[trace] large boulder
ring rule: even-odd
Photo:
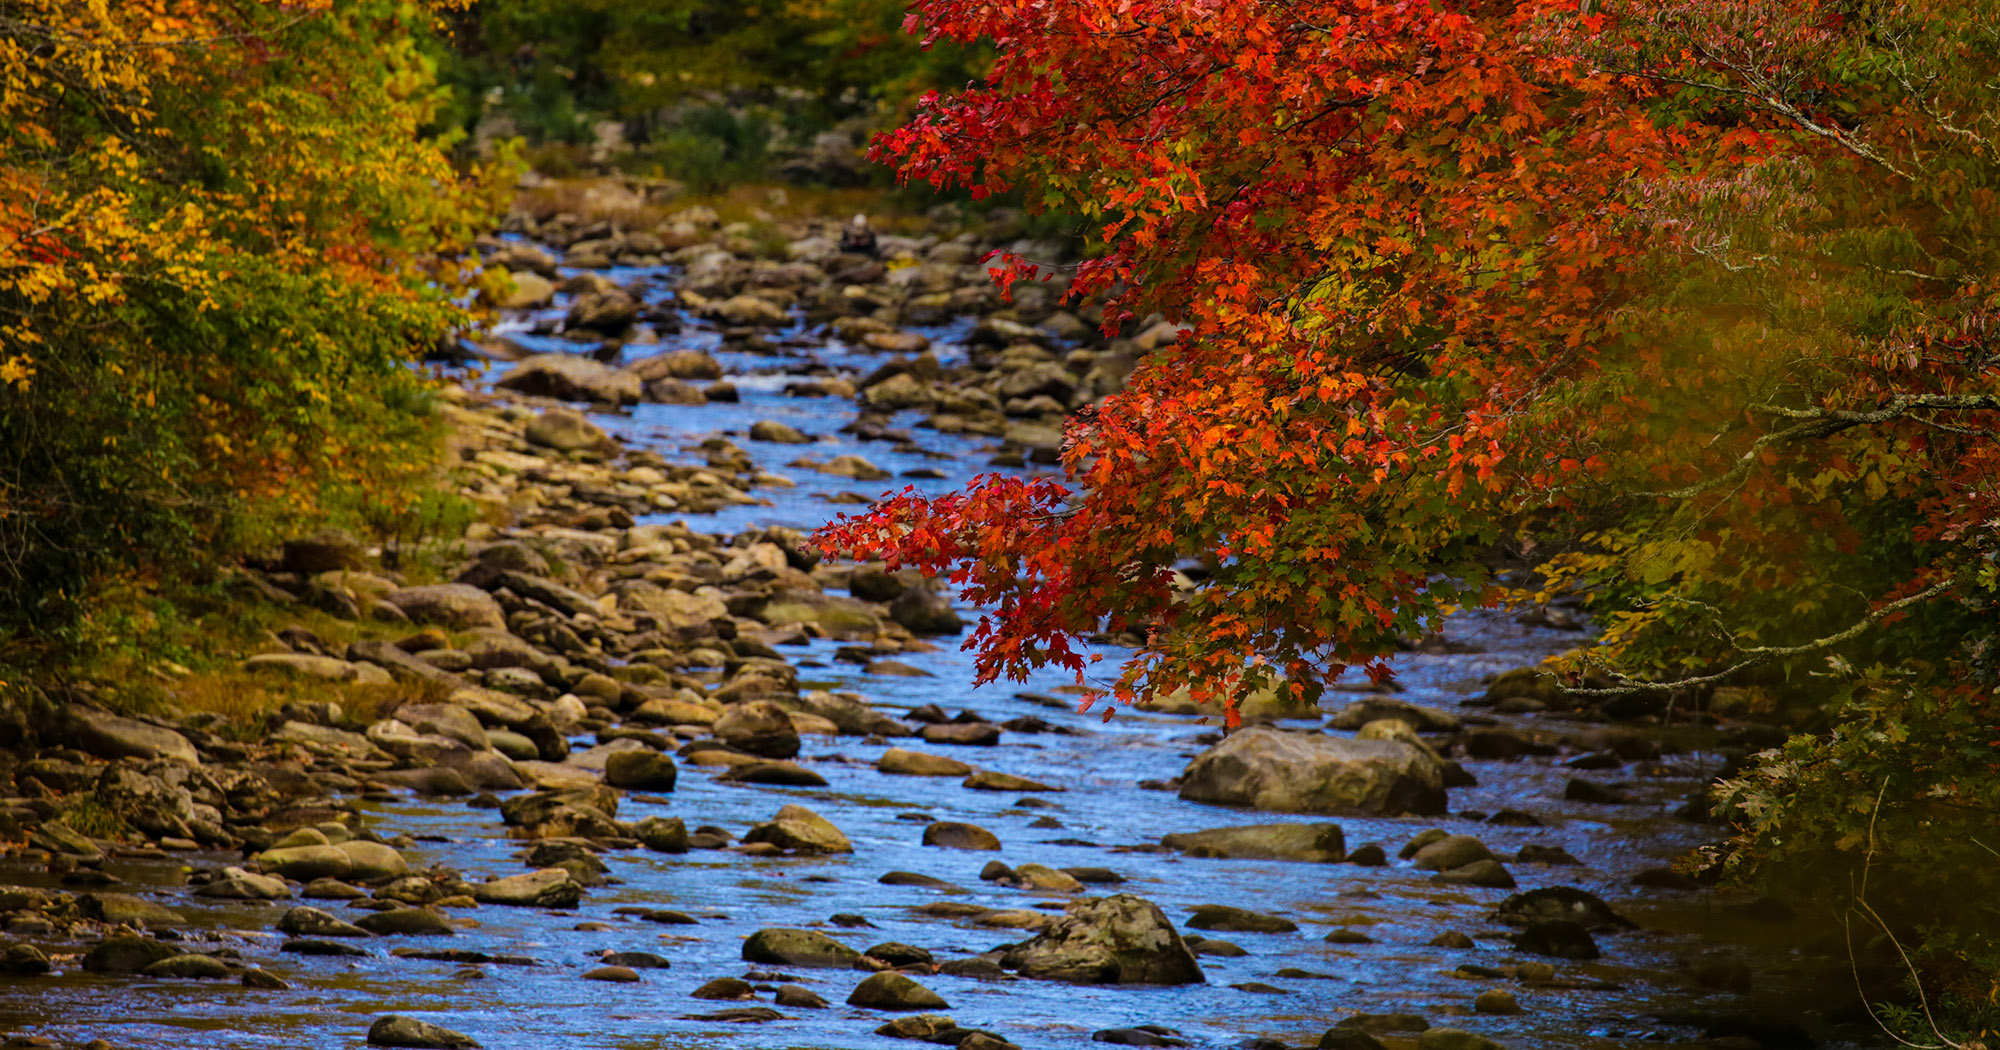
[[[1276,823],[1219,828],[1195,832],[1169,834],[1162,838],[1161,845],[1199,857],[1338,863],[1346,858],[1344,834],[1339,825],[1328,823]]]
[[[949,597],[925,587],[915,587],[905,591],[890,603],[889,614],[893,621],[919,635],[954,634],[963,630],[964,622],[954,610]]]
[[[1204,982],[1205,978],[1195,956],[1159,908],[1151,902],[1131,894],[1119,894],[1107,898],[1078,900],[1039,934],[1007,951],[1001,963],[1027,977],[1090,984],[1183,984]]]
[[[519,362],[494,385],[533,396],[551,397],[559,400],[600,402],[612,404],[637,404],[641,398],[642,384],[638,377],[628,372],[609,367],[590,358],[568,354],[539,354]]]
[[[1196,757],[1183,774],[1180,798],[1193,801],[1245,806],[1272,811],[1362,815],[1441,814],[1447,809],[1442,764],[1419,748],[1397,741],[1348,739],[1312,733],[1293,733],[1254,727],[1236,733]]]
[[[645,791],[673,791],[677,783],[677,766],[671,757],[648,749],[612,752],[606,757],[604,768],[605,782],[614,787]]]

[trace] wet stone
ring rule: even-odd
[[[620,983],[639,983],[642,979],[635,969],[623,966],[608,965],[589,970],[582,975],[583,979],[603,982]]]
[[[902,1011],[947,1009],[948,1005],[943,998],[905,975],[892,971],[884,971],[864,978],[847,1000],[848,1005],[865,1008]]]
[[[747,1000],[755,998],[755,990],[749,982],[736,978],[724,977],[711,980],[689,993],[692,998],[707,1000]]]
[[[1225,905],[1203,904],[1194,907],[1192,916],[1184,925],[1195,929],[1243,932],[1278,933],[1294,932],[1298,929],[1297,924],[1288,919]]]
[[[468,1036],[448,1028],[400,1015],[389,1015],[377,1019],[369,1028],[367,1041],[370,1045],[428,1050],[464,1050],[480,1047],[479,1043]]]
[[[940,820],[925,827],[922,840],[924,845],[954,849],[980,851],[998,851],[1001,847],[1000,840],[991,832],[972,824]]]

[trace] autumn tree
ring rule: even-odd
[[[32,667],[39,646],[73,635],[81,597],[108,578],[153,567],[207,563],[253,538],[257,522],[308,519],[334,505],[358,506],[403,464],[429,464],[425,380],[409,366],[465,317],[451,300],[463,279],[458,261],[497,203],[483,183],[449,167],[439,144],[420,135],[437,101],[433,70],[416,43],[432,30],[430,6],[384,1],[281,3],[254,0],[0,1],[0,438],[0,638],[31,647],[7,655]]]
[[[1122,701],[1183,688],[1224,708],[1253,689],[1275,686],[1307,701],[1349,668],[1382,676],[1397,645],[1460,606],[1585,595],[1602,630],[1553,667],[1573,689],[1564,701],[1657,712],[1670,700],[1814,709],[1806,732],[1723,791],[1738,834],[1715,864],[1823,884],[1859,938],[1918,933],[1921,969],[1967,1004],[2000,967],[1993,911],[1939,913],[1938,883],[1993,866],[1980,830],[2000,803],[1989,709],[1995,674],[1995,261],[1995,11],[1988,0],[1860,5],[1775,0],[1554,0],[1422,6],[1375,0],[1268,0],[1250,3],[924,0],[912,22],[933,39],[991,39],[999,56],[984,86],[925,100],[918,118],[877,145],[906,177],[988,193],[1011,190],[1093,221],[1102,249],[1074,274],[1073,294],[1103,299],[1108,324],[1161,311],[1187,329],[1068,431],[1061,480],[988,477],[941,499],[895,498],[822,534],[828,547],[947,573],[988,613],[971,638],[987,678],[1053,662]],[[1075,640],[1109,626],[1146,639],[1115,677],[1094,677]],[[1498,547],[1528,552],[1539,570],[1528,586],[1503,586],[1490,567]],[[1040,277],[1035,261],[998,260],[1002,283]],[[1216,568],[1193,586],[1177,586],[1175,567],[1200,559]]]

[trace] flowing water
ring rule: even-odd
[[[1528,843],[1563,847],[1582,867],[1507,863],[1523,888],[1576,885],[1612,901],[1640,930],[1598,937],[1605,957],[1589,964],[1550,960],[1580,987],[1557,989],[1468,975],[1460,964],[1504,968],[1525,960],[1486,917],[1510,891],[1439,885],[1403,861],[1385,868],[1185,857],[1141,850],[1169,832],[1297,818],[1190,803],[1139,782],[1173,778],[1214,736],[1198,719],[1125,710],[1108,722],[1054,696],[1066,675],[972,688],[972,658],[946,639],[939,651],[900,656],[932,678],[876,677],[833,659],[833,641],[789,648],[804,686],[855,691],[892,715],[930,702],[999,721],[1033,715],[1063,732],[1007,735],[999,748],[925,748],[1066,789],[1031,798],[962,788],[955,779],[885,776],[871,767],[884,748],[852,738],[810,738],[800,760],[827,777],[824,789],[718,783],[708,768],[686,767],[672,796],[627,798],[620,820],[665,814],[739,833],[789,801],[811,806],[854,840],[852,856],[752,858],[725,851],[606,853],[615,884],[591,890],[575,913],[483,906],[458,936],[374,939],[367,959],[281,956],[271,927],[285,906],[213,902],[183,894],[181,860],[114,861],[110,869],[195,921],[190,937],[212,937],[293,982],[292,991],[83,973],[72,958],[53,977],[0,979],[0,1026],[74,1044],[99,1036],[119,1047],[355,1047],[373,1017],[395,1011],[446,1024],[493,1048],[914,1047],[873,1033],[886,1015],[840,1005],[861,974],[821,969],[791,972],[835,1005],[756,1025],[685,1019],[735,1004],[692,1000],[687,993],[712,978],[745,974],[740,941],[764,926],[817,926],[858,947],[901,940],[947,958],[975,954],[1027,934],[912,913],[913,906],[948,898],[995,908],[1061,909],[1062,899],[980,881],[987,861],[1109,867],[1178,922],[1194,904],[1224,903],[1292,917],[1296,934],[1222,933],[1248,955],[1202,958],[1207,983],[1181,987],[1078,987],[1041,981],[923,977],[961,1026],[987,1029],[1027,1048],[1086,1046],[1096,1030],[1150,1023],[1171,1026],[1196,1046],[1228,1046],[1252,1036],[1311,1047],[1332,1023],[1356,1012],[1411,1012],[1521,1048],[1638,1046],[1697,1041],[1696,1014],[1796,1017],[1838,1004],[1840,971],[1800,952],[1812,924],[1759,925],[1704,892],[1633,888],[1629,879],[1713,838],[1716,830],[1671,817],[1682,798],[1715,767],[1698,733],[1663,765],[1595,775],[1629,783],[1633,804],[1605,806],[1563,801],[1567,771],[1547,759],[1467,762],[1480,784],[1451,791],[1452,813],[1523,810],[1545,826],[1504,826],[1462,819],[1339,819],[1350,846],[1379,841],[1391,853],[1428,826],[1477,835],[1504,859]],[[680,460],[707,435],[731,431],[764,469],[796,479],[797,487],[758,490],[770,503],[689,519],[697,530],[721,534],[773,523],[810,529],[838,510],[825,497],[885,488],[785,466],[798,457],[858,453],[898,475],[925,467],[943,476],[894,482],[944,492],[989,469],[990,439],[911,430],[926,452],[902,452],[837,433],[854,413],[849,400],[784,396],[784,383],[812,370],[867,372],[883,358],[794,332],[755,352],[729,347],[696,322],[662,344],[713,349],[743,396],[740,404],[645,406],[596,421],[627,440]],[[1456,712],[1484,676],[1533,663],[1575,639],[1477,610],[1456,617],[1448,636],[1482,652],[1407,655],[1396,662],[1403,699]],[[369,828],[418,840],[404,850],[414,868],[444,861],[472,880],[525,871],[494,811],[408,797],[358,805]],[[928,819],[966,820],[994,831],[1005,845],[999,854],[924,848],[919,838]],[[580,980],[604,949],[655,951],[673,963],[632,985]],[[531,957],[537,965],[461,965],[390,957],[390,947],[455,948]],[[812,446],[763,445],[740,437],[758,419],[782,420],[822,439]],[[1490,987],[1515,990],[1526,1012],[1511,1017],[1471,1013],[1472,997]],[[917,871],[956,883],[962,893],[877,883],[888,870]],[[687,911],[699,924],[662,926],[614,913],[630,905]],[[949,328],[929,330],[947,367],[965,356]],[[1367,932],[1374,944],[1326,944],[1322,936],[1341,925]],[[836,912],[863,915],[875,928],[844,930],[825,925]],[[1474,949],[1429,947],[1446,930],[1471,934]],[[534,349],[576,348],[520,329],[511,336]],[[15,869],[6,881],[49,884],[44,874]],[[1545,728],[1562,724],[1500,715],[1498,723]],[[191,859],[204,868],[236,860],[218,855]],[[659,272],[624,270],[613,279],[656,278]]]

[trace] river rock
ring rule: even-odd
[[[426,907],[404,907],[374,912],[357,920],[357,925],[370,933],[380,936],[398,935],[417,936],[454,935],[456,931],[442,915]]]
[[[1476,996],[1474,1006],[1475,1012],[1499,1015],[1513,1015],[1522,1013],[1523,1009],[1512,992],[1502,989],[1489,989]]]
[[[1462,726],[1462,719],[1448,712],[1404,701],[1381,697],[1368,697],[1348,703],[1328,721],[1330,728],[1354,732],[1371,722],[1387,719],[1401,720],[1420,732],[1457,732]]]
[[[373,935],[367,930],[344,921],[325,911],[311,906],[299,906],[290,909],[282,916],[276,926],[279,931],[295,936],[368,938]]]
[[[1416,867],[1431,870],[1441,870],[1461,867],[1476,862],[1496,859],[1489,849],[1475,837],[1468,835],[1447,835],[1421,847],[1411,858]]]
[[[1509,940],[1517,950],[1534,954],[1574,960],[1588,960],[1600,958],[1601,953],[1590,933],[1584,926],[1574,921],[1557,920],[1532,923],[1519,933],[1510,936]]]
[[[1615,911],[1599,897],[1574,887],[1556,886],[1542,888],[1511,896],[1501,903],[1490,918],[1505,925],[1525,927],[1541,922],[1556,921],[1575,922],[1596,933],[1632,929],[1634,924]]]
[[[714,732],[721,741],[745,752],[770,758],[785,759],[796,755],[800,748],[800,736],[784,709],[775,703],[767,700],[749,700],[730,705],[714,724]]]
[[[974,772],[974,767],[951,758],[898,748],[891,748],[883,753],[876,766],[878,771],[887,774],[921,776],[963,777]]]
[[[641,983],[641,976],[633,969],[625,966],[609,965],[592,969],[582,975],[582,979],[616,983]]]
[[[754,827],[745,835],[743,841],[747,843],[768,843],[790,852],[813,853],[853,853],[851,841],[832,823],[806,807],[794,804],[782,807],[771,821]]]
[[[579,412],[566,407],[555,407],[544,412],[528,424],[524,436],[530,444],[563,452],[615,448],[615,444],[609,436]]]
[[[754,999],[757,991],[748,981],[731,977],[721,977],[708,981],[688,994],[691,998],[714,1001],[737,1001]]]
[[[85,954],[82,964],[85,971],[99,973],[138,973],[158,961],[182,954],[180,949],[160,941],[136,936],[113,936],[102,941]]]
[[[991,832],[972,824],[940,820],[925,827],[922,839],[924,845],[955,849],[981,851],[998,851],[1001,847],[1000,840]]]
[[[1014,775],[990,770],[980,770],[973,773],[962,782],[963,787],[976,790],[1017,792],[1057,792],[1067,790],[1062,787],[1043,783]]]
[[[847,1000],[848,1005],[866,1008],[900,1011],[911,1011],[949,1008],[948,1003],[940,996],[903,974],[893,971],[882,971],[863,979]]]
[[[1280,917],[1221,904],[1205,904],[1194,906],[1192,917],[1184,924],[1190,928],[1234,932],[1251,932],[1274,933],[1294,932],[1299,928],[1293,921]]]
[[[605,782],[617,788],[654,792],[673,791],[679,778],[677,766],[671,757],[646,749],[614,752],[606,757],[604,768]]]
[[[344,878],[348,876],[355,863],[346,851],[331,845],[308,845],[267,850],[257,855],[258,866],[267,873],[301,881],[310,881],[321,877]]]
[[[759,931],[746,940],[742,949],[742,957],[745,961],[787,966],[823,968],[849,968],[862,957],[860,952],[821,933],[796,928],[768,928]]]
[[[890,603],[888,612],[891,620],[918,635],[933,635],[956,634],[964,629],[964,621],[955,611],[949,597],[923,586],[907,589]]]
[[[961,722],[925,725],[920,731],[919,736],[928,743],[964,746],[994,746],[1000,742],[1002,734],[1000,727],[984,722]]]
[[[563,353],[533,355],[517,363],[494,385],[499,388],[566,401],[585,401],[624,405],[636,404],[641,400],[642,384],[638,377],[627,371],[612,368],[585,356]]]
[[[1235,733],[1195,758],[1183,775],[1180,797],[1184,799],[1281,811],[1368,815],[1435,814],[1445,811],[1446,797],[1440,764],[1419,749],[1394,741],[1358,741],[1316,734],[1283,732],[1265,728],[1253,728]]]
[[[398,851],[384,844],[361,840],[351,840],[333,847],[348,856],[350,866],[344,877],[363,882],[402,875],[408,873],[408,864]]]
[[[667,818],[654,816],[645,818],[635,826],[635,832],[646,848],[659,852],[674,853],[686,853],[689,848],[689,836],[683,820],[677,817]]]
[[[826,1009],[829,1005],[825,999],[811,990],[795,984],[780,985],[774,994],[774,1002],[780,1006],[808,1009]]]
[[[36,946],[28,944],[15,944],[9,946],[0,956],[0,973],[18,976],[31,976],[50,972],[53,964],[46,953]]]
[[[271,875],[255,874],[234,866],[225,868],[219,876],[195,889],[195,895],[204,897],[245,900],[276,900],[290,898],[291,892],[283,879]]]
[[[505,630],[506,624],[503,611],[493,597],[484,591],[466,584],[446,583],[403,588],[387,594],[384,599],[417,623],[435,625],[455,630],[490,628]]]
[[[1194,955],[1160,909],[1151,902],[1128,893],[1077,901],[1036,936],[1006,951],[1002,964],[1026,977],[1091,984],[1197,984],[1206,980]]]
[[[1517,887],[1517,881],[1498,860],[1486,859],[1448,869],[1434,876],[1432,881],[1445,884],[1468,885],[1489,888],[1511,889]]]
[[[481,903],[544,908],[574,908],[581,900],[582,888],[565,869],[545,868],[533,872],[491,880],[475,887],[473,897]]]
[[[148,976],[159,978],[198,979],[224,979],[232,975],[228,965],[222,960],[211,956],[199,954],[183,954],[161,959],[146,966],[141,972]]]
[[[1196,832],[1168,834],[1162,838],[1161,845],[1197,857],[1278,860],[1337,864],[1346,858],[1343,829],[1338,825],[1330,823],[1277,823],[1219,828]]]
[[[480,1047],[479,1043],[470,1037],[456,1031],[413,1018],[397,1015],[389,1015],[377,1019],[368,1029],[367,1040],[369,1045],[430,1050],[464,1050]]]
[[[1426,1030],[1418,1037],[1417,1044],[1418,1050],[1504,1050],[1503,1045],[1487,1038],[1465,1030],[1445,1027],[1434,1027]]]
[[[184,736],[172,730],[91,708],[71,707],[68,711],[71,735],[82,749],[104,758],[164,759],[191,765],[200,764],[199,754]]]
[[[752,424],[748,432],[751,440],[779,444],[811,444],[814,439],[796,428],[780,422],[769,420],[761,420]]]
[[[108,892],[83,894],[76,901],[78,909],[86,916],[108,924],[151,927],[185,925],[188,919],[178,912],[143,898],[127,894]]]

